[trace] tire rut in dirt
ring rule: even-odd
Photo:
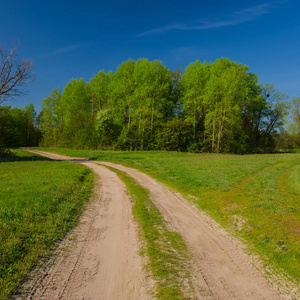
[[[137,237],[137,229],[131,213],[132,203],[126,192],[125,184],[114,173],[105,168],[89,162],[83,162],[101,177],[101,185],[97,187],[98,195],[89,205],[83,215],[79,224],[62,243],[53,258],[41,268],[32,273],[32,279],[24,285],[20,295],[13,298],[16,299],[115,299],[152,299],[149,292],[152,286],[147,283],[146,276],[143,267],[143,263],[139,254],[139,243]]]
[[[100,161],[100,164],[107,165],[125,172],[145,188],[151,191],[152,198],[163,214],[165,218],[183,238],[187,244],[194,257],[199,282],[205,282],[214,299],[293,299],[287,295],[283,296],[273,287],[271,283],[264,278],[264,274],[256,268],[251,257],[245,254],[241,244],[234,239],[229,237],[217,224],[206,215],[193,207],[189,204],[180,196],[147,175],[136,170],[112,163]]]

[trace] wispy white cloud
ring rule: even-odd
[[[225,15],[222,17],[217,18],[213,18],[209,20],[203,20],[203,19],[193,23],[189,22],[190,23],[179,23],[168,25],[164,27],[152,29],[144,32],[137,35],[139,37],[158,34],[162,34],[169,31],[174,30],[202,30],[218,28],[232,26],[241,24],[246,22],[253,21],[262,16],[271,13],[273,6],[271,3],[266,3],[259,5],[240,10],[234,12],[229,15]]]
[[[51,52],[46,53],[43,55],[41,55],[45,58],[55,57],[69,53],[70,53],[76,50],[85,46],[85,44],[78,44],[76,45],[70,45],[62,47],[55,49]]]

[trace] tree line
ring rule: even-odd
[[[4,155],[9,153],[9,149],[12,148],[38,146],[39,142],[41,139],[41,132],[38,127],[38,117],[33,104],[25,106],[25,109],[17,108],[13,108],[13,109],[9,106],[0,106],[0,157]]]
[[[287,112],[286,95],[280,93],[270,84],[258,84],[258,76],[249,70],[247,66],[222,58],[210,63],[197,61],[188,65],[184,72],[180,68],[172,71],[157,60],[151,62],[144,58],[136,61],[130,59],[119,66],[115,73],[111,72],[106,73],[102,70],[87,83],[82,79],[71,79],[62,92],[55,88],[50,95],[43,100],[40,128],[43,134],[42,145],[88,149],[135,150],[173,150],[178,151],[248,153],[270,152],[274,150],[276,135],[282,126]]]
[[[28,59],[18,59],[17,53],[18,51],[18,45],[13,44],[10,51],[6,50],[3,44],[0,43],[0,157],[6,155],[10,154],[9,149],[22,146],[33,146],[38,144],[40,137],[40,132],[37,127],[36,120],[37,116],[34,108],[32,104],[23,109],[16,108],[12,110],[10,106],[1,106],[8,99],[24,94],[23,86],[35,79],[32,73],[32,61]]]
[[[101,71],[87,83],[80,79],[74,79],[69,82],[62,92],[56,88],[43,102],[41,112],[38,117],[32,104],[23,109],[12,109],[8,106],[0,106],[0,155],[12,147],[37,145],[42,137],[41,144],[47,146],[58,146],[93,149],[150,150],[171,150],[205,152],[255,153],[277,151],[279,146],[286,149],[300,148],[300,97],[294,97],[290,102],[286,101],[287,97],[276,90],[272,84],[258,84],[258,75],[249,71],[247,66],[233,62],[226,58],[222,58],[211,63],[197,61],[192,63],[183,71],[179,68],[173,72],[157,60],[151,62],[146,59],[130,60],[121,64],[115,73]],[[23,86],[34,79],[31,60],[17,58],[18,46],[13,45],[9,52],[0,44],[0,105],[7,100],[24,93]]]

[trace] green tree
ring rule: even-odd
[[[11,51],[6,51],[3,45],[0,44],[0,105],[7,100],[14,97],[24,94],[24,85],[34,80],[32,73],[32,61],[27,59],[19,60],[18,61],[17,56],[18,46],[13,45]],[[3,124],[0,124],[0,156],[5,155],[10,151],[6,148],[4,140],[8,140],[4,137],[10,132],[11,128],[8,129],[9,118],[10,108],[3,108],[0,106],[0,122]],[[11,140],[15,140],[15,136],[10,136]]]
[[[88,86],[82,79],[73,79],[67,84],[59,101],[59,105],[58,114],[60,114],[62,122],[62,130],[59,137],[58,144],[60,146],[87,148],[93,147],[95,141],[94,138],[94,121]]]
[[[43,136],[42,145],[47,146],[52,146],[56,147],[58,140],[62,121],[59,114],[59,110],[60,100],[62,95],[60,89],[54,89],[48,97],[43,100],[42,105],[42,113],[40,126]]]
[[[133,98],[133,94],[135,89],[134,72],[134,68],[135,62],[130,59],[119,66],[112,79],[110,87],[111,94],[113,99],[111,105],[113,109],[114,118],[116,119],[115,123],[122,123],[122,133],[119,141],[126,143],[126,137],[130,129],[131,124],[132,120]]]
[[[28,146],[33,145],[37,145],[36,135],[37,125],[36,121],[37,115],[33,104],[30,104],[25,107],[25,121],[26,126],[24,126],[26,129],[26,134],[27,140],[26,138],[26,143]]]
[[[96,113],[102,109],[106,109],[108,105],[109,99],[109,92],[108,88],[112,78],[113,73],[111,72],[105,73],[103,69],[90,80],[89,84],[91,95],[91,104],[92,114]]]
[[[193,129],[193,140],[199,142],[203,139],[204,123],[204,119],[206,112],[207,107],[205,102],[206,86],[210,76],[210,64],[205,63],[200,63],[198,59],[196,62],[189,64],[181,78],[179,80],[180,97],[182,104],[182,108],[184,112],[185,120],[192,125]]]
[[[207,112],[205,118],[205,134],[210,142],[210,148],[212,152],[219,152],[221,151],[230,152],[232,143],[235,139],[237,134],[241,131],[241,108],[243,101],[248,94],[248,67],[234,62],[229,61],[229,59],[225,58],[217,61],[211,65],[211,74],[206,86],[205,100],[204,101],[207,107]]]
[[[115,122],[113,114],[111,109],[103,109],[99,111],[96,113],[95,128],[97,135],[97,146],[101,149],[110,150],[108,149],[114,150],[118,147],[117,146],[116,140],[117,141],[122,129],[120,125],[121,124],[115,123]]]
[[[150,149],[154,147],[154,137],[156,128],[162,123],[166,121],[173,112],[174,104],[171,97],[172,85],[172,73],[161,62],[157,60],[150,62],[146,59],[141,59],[135,62],[134,72],[135,88],[133,96],[134,110],[134,118],[137,129],[141,149]]]
[[[156,133],[156,141],[158,150],[177,151],[186,151],[188,147],[190,141],[192,137],[191,134],[192,133],[191,129],[191,125],[186,122],[183,118],[177,116],[170,120],[161,124],[159,129]]]
[[[300,148],[300,97],[293,97],[291,101],[290,100],[289,112],[290,120],[290,124],[289,128],[291,133],[293,137],[294,143],[298,146],[296,147]]]
[[[250,79],[252,74],[248,72],[248,67],[231,61],[226,58],[222,58],[212,63],[200,63],[197,61],[189,65],[180,80],[181,90],[182,88],[181,96],[185,118],[193,127],[193,133],[194,141],[199,144],[202,150],[215,152],[226,151],[224,152],[236,151],[237,140],[242,141],[242,108],[246,98],[252,97],[249,86]]]
[[[14,141],[15,137],[10,116],[9,114],[10,108],[11,110],[10,106],[0,106],[0,157],[7,155],[8,155],[9,152],[8,147],[12,147],[12,143],[14,147],[15,145]],[[9,138],[12,137],[12,139]]]
[[[260,103],[257,108],[256,118],[256,125],[254,129],[254,138],[252,139],[254,142],[254,152],[272,152],[275,146],[274,136],[283,125],[284,123],[284,118],[287,113],[287,106],[286,101],[287,99],[287,95],[279,92],[274,86],[273,84],[262,83],[260,86]]]
[[[40,138],[40,132],[37,127],[36,120],[36,112],[32,103],[31,105],[27,105],[25,109],[17,108],[11,109],[11,107],[9,106],[0,107],[0,149],[1,147],[0,155],[7,153],[7,148],[14,148],[24,146],[37,146]]]
[[[249,71],[247,66],[222,58],[212,63],[201,63],[197,61],[189,65],[183,74],[180,68],[172,72],[158,60],[151,62],[144,58],[136,61],[129,60],[121,64],[114,73],[101,71],[86,84],[82,79],[69,81],[62,94],[56,90],[44,100],[40,126],[44,132],[43,144],[85,148],[116,149],[136,149],[145,150],[156,149],[179,150],[240,153],[270,151],[274,148],[274,137],[282,125],[283,118],[286,112],[285,95],[280,93],[271,85],[258,85],[258,76]]]

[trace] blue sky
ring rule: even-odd
[[[151,60],[158,59],[171,69],[181,66],[185,67],[196,60],[214,61],[221,57],[227,57],[232,60],[249,66],[250,70],[258,74],[260,82],[273,83],[278,90],[291,96],[299,96],[300,89],[300,0],[251,1],[215,0],[206,1],[152,0],[103,1],[39,0],[16,0],[8,1],[0,0],[0,42],[9,50],[13,41],[20,42],[19,56],[33,59],[36,80],[27,86],[27,94],[5,103],[14,107],[23,107],[32,102],[40,112],[42,100],[50,94],[53,89],[58,87],[63,89],[69,80],[82,77],[87,82],[101,69],[115,71],[118,65],[130,58],[135,59],[145,57]]]

